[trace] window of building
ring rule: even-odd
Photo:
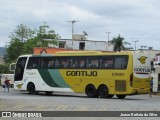
[[[79,45],[79,50],[85,50],[85,42],[80,42]]]
[[[59,44],[59,48],[65,48],[66,44],[66,42],[60,41]]]

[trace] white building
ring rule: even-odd
[[[64,39],[60,39],[59,42],[59,46],[56,47],[69,49],[82,50],[92,50],[107,51],[113,51],[113,45],[112,45],[109,43],[105,41],[100,41],[86,40],[84,39],[80,40]]]
[[[73,37],[73,39],[60,39],[58,40],[59,44],[59,46],[56,46],[51,44],[47,45],[50,47],[59,48],[71,49],[78,50],[92,50],[107,51],[113,51],[113,45],[112,45],[106,41],[101,41],[87,40],[86,35],[74,34]]]
[[[153,68],[153,70],[151,75],[153,78],[153,91],[156,92],[160,92],[160,51],[157,51],[152,58],[153,58],[153,64],[152,62]]]

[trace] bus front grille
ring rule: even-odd
[[[115,83],[115,91],[127,92],[126,91],[126,81],[124,80],[116,80]]]

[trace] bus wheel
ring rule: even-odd
[[[90,84],[86,86],[85,91],[86,95],[91,98],[95,98],[98,97],[98,93],[94,85]]]
[[[44,92],[48,95],[50,95],[54,92]]]
[[[127,96],[125,95],[115,95],[119,98],[117,99],[123,99]]]
[[[109,96],[108,92],[109,93],[108,87],[105,85],[100,85],[98,91],[99,89],[99,96],[102,98],[108,98]]]
[[[35,87],[36,86],[32,83],[30,83],[27,87],[27,92],[28,90],[29,94],[36,94]]]

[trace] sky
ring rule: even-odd
[[[51,29],[55,30],[56,33],[60,35],[62,39],[71,39],[72,33],[72,24],[66,21],[74,20],[79,21],[74,24],[74,34],[83,34],[82,30],[88,34],[87,38],[88,40],[103,41],[108,41],[108,34],[105,32],[111,32],[109,35],[109,40],[111,40],[119,35],[124,38],[124,41],[129,42],[131,45],[126,46],[135,48],[135,41],[139,41],[136,44],[136,49],[140,49],[142,46],[153,47],[154,50],[160,50],[160,0],[0,0],[0,47],[2,47],[9,43],[10,39],[9,40],[9,35],[16,29],[18,25],[23,24],[28,27],[33,28],[37,28],[45,22],[49,25]]]

